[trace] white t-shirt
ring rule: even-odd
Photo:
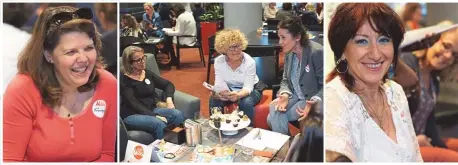
[[[1,92],[1,95],[3,95],[6,88],[11,80],[16,76],[17,72],[17,63],[19,55],[27,44],[31,36],[30,34],[15,27],[8,24],[2,23],[2,48],[1,50],[3,73]]]
[[[367,113],[359,97],[354,93],[349,91],[344,85],[338,76],[330,82],[325,85],[325,102],[326,106],[325,115],[325,150],[333,151],[345,155],[353,162],[423,162],[420,152],[419,146],[413,126],[407,100],[402,87],[393,81],[389,81],[382,86],[388,99],[396,132],[397,143],[387,136]]]
[[[256,65],[254,59],[249,55],[243,52],[243,59],[242,63],[235,71],[227,64],[225,55],[221,55],[216,58],[214,63],[215,75],[215,86],[225,86],[220,84],[226,83],[228,87],[233,89],[236,88],[240,89],[244,89],[251,93],[253,89],[255,84],[259,82],[259,78],[256,74]]]

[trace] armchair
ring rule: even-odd
[[[199,51],[200,59],[204,66],[205,68],[205,60],[203,52],[202,44],[200,34],[200,24],[196,24],[197,28],[197,33],[194,37],[194,35],[185,35],[177,36],[176,53],[177,51],[177,68],[180,69],[180,58],[181,52],[180,54],[180,49],[184,49],[195,48],[199,49]],[[179,40],[184,37],[194,38],[196,39],[196,43],[192,46],[184,45],[180,44]]]

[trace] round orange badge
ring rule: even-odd
[[[134,149],[134,150],[133,154],[136,159],[138,160],[142,159],[144,153],[144,149],[139,145],[137,145]]]

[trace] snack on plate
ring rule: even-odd
[[[229,124],[231,123],[231,119],[227,118],[226,119],[226,123]]]
[[[242,118],[244,116],[244,112],[243,111],[239,111],[238,114],[239,118]]]
[[[248,116],[246,115],[244,115],[242,119],[244,120],[242,121],[248,121]]]

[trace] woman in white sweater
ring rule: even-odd
[[[177,16],[176,22],[176,26],[175,27],[171,29],[167,28],[164,28],[166,35],[171,36],[180,36],[187,35],[196,36],[197,34],[196,22],[191,12],[185,10],[184,6],[181,4],[174,4],[171,9],[172,13]],[[184,45],[193,46],[196,42],[196,38],[194,37],[180,37],[179,44]],[[174,39],[174,43],[177,44],[176,39]]]

